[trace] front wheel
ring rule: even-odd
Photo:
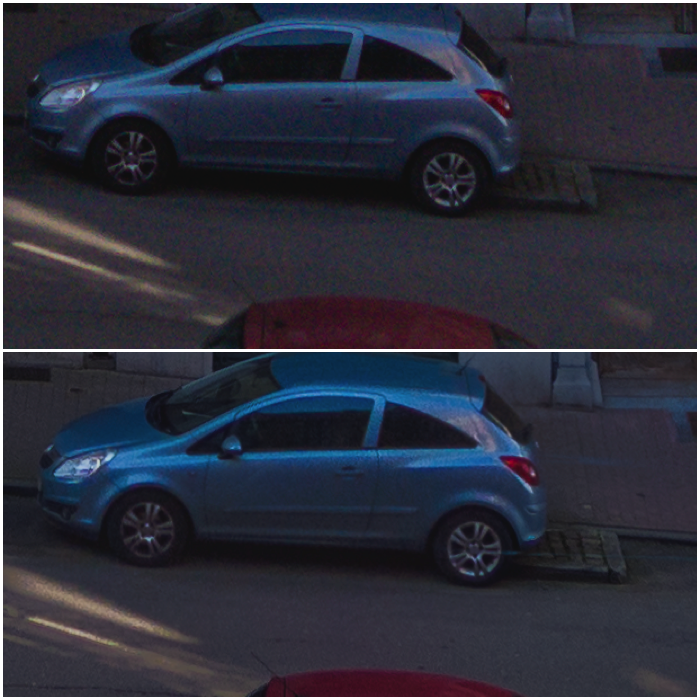
[[[439,528],[434,541],[433,552],[436,563],[442,573],[456,583],[471,586],[485,586],[496,580],[502,573],[512,546],[510,534],[500,518],[486,511],[475,509],[462,511],[449,517]]]
[[[143,566],[163,566],[169,564],[180,555],[186,544],[189,534],[188,521],[182,508],[177,501],[165,494],[155,491],[143,491],[129,494],[119,501],[110,514],[107,523],[107,534],[109,543],[112,549],[119,557],[132,564]]]
[[[160,186],[171,173],[174,163],[171,147],[166,138],[158,129],[147,123],[136,120],[123,120],[110,125],[97,135],[91,149],[91,163],[94,173],[107,188],[126,194],[144,194]]]
[[[427,146],[416,156],[409,173],[410,185],[414,198],[424,208],[436,214],[452,217],[463,216],[474,207],[481,198],[487,188],[488,171],[481,155],[469,145],[454,141],[446,141]]]

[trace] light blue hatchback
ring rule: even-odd
[[[32,140],[50,152],[86,164],[107,187],[125,193],[146,193],[161,184],[178,164],[196,167],[363,176],[405,180],[418,202],[435,213],[457,216],[469,210],[494,180],[513,172],[520,158],[520,133],[512,102],[511,82],[506,63],[449,5],[222,5],[202,5],[158,24],[108,36],[64,52],[43,66],[28,89],[27,125]]]
[[[442,572],[459,583],[485,585],[499,575],[509,553],[536,544],[546,529],[546,497],[536,466],[531,431],[476,371],[451,363],[394,354],[334,353],[281,353],[251,359],[170,392],[109,408],[82,418],[62,429],[41,459],[40,500],[43,511],[52,521],[97,541],[103,534],[117,554],[133,564],[158,566],[172,562],[191,538],[359,546],[431,551]]]

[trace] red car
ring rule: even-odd
[[[489,321],[454,310],[417,303],[399,301],[338,297],[319,297],[286,300],[255,304],[216,331],[206,342],[205,347],[213,349],[508,349],[533,348],[531,344],[511,331]]]
[[[270,682],[249,695],[252,696],[295,696],[318,697],[432,697],[449,696],[472,697],[520,697],[517,693],[484,683],[453,677],[427,673],[377,670],[344,670],[305,673],[272,678]]]

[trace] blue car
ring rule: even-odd
[[[418,203],[432,212],[456,217],[471,209],[492,182],[516,169],[520,156],[520,132],[511,97],[512,84],[506,63],[450,5],[255,5],[202,5],[165,21],[105,37],[64,52],[44,65],[28,89],[27,124],[32,141],[50,152],[88,166],[107,187],[123,193],[145,193],[158,187],[178,166],[358,176],[405,180]]]
[[[170,392],[108,408],[82,418],[64,428],[41,458],[40,501],[44,513],[55,523],[97,541],[104,535],[117,555],[131,563],[148,566],[167,565],[179,556],[190,538],[401,549],[431,552],[441,571],[457,583],[484,586],[500,574],[510,553],[536,544],[546,531],[546,496],[536,465],[536,448],[531,431],[476,371],[453,363],[385,353],[280,353],[253,358]]]

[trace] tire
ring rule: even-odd
[[[146,122],[132,119],[119,121],[105,127],[96,137],[91,148],[91,166],[96,177],[109,189],[126,194],[145,194],[161,186],[171,174],[175,164],[172,147],[161,131]]]
[[[442,141],[428,146],[419,152],[412,163],[409,173],[409,183],[414,198],[421,207],[433,213],[449,217],[460,217],[468,213],[481,200],[487,189],[488,181],[488,169],[483,158],[474,148],[458,141]]]
[[[502,575],[508,555],[512,548],[512,541],[507,527],[499,517],[487,511],[478,509],[468,509],[450,516],[440,525],[433,543],[433,552],[435,561],[440,571],[452,581],[462,585],[473,586],[482,586],[489,585]]]
[[[109,514],[107,524],[107,535],[110,546],[117,556],[130,563],[141,566],[155,567],[168,565],[180,556],[189,538],[189,525],[184,510],[176,500],[165,494],[155,491],[144,490],[128,494],[119,501]]]

